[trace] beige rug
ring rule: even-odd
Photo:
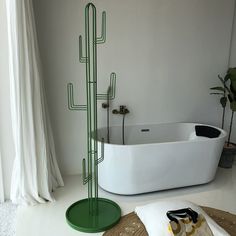
[[[103,234],[105,236],[148,236],[144,226],[137,216],[134,212],[131,213],[122,217],[119,223],[114,227]],[[212,208],[206,207],[202,207],[207,214],[218,224],[223,228],[232,236],[236,236],[236,215],[231,214],[227,212]]]

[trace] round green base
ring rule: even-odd
[[[83,232],[92,233],[101,232],[109,229],[119,222],[121,215],[121,210],[119,206],[114,202],[110,200],[102,198],[98,198],[98,213],[97,215],[93,215],[89,214],[89,208],[88,199],[84,199],[74,203],[67,209],[66,214],[67,223],[73,228],[76,230]]]

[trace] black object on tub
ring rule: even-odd
[[[196,135],[199,136],[211,138],[216,138],[220,136],[221,133],[222,132],[217,129],[209,126],[200,125],[196,125],[195,128]]]

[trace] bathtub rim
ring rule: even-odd
[[[121,147],[125,148],[130,147],[144,146],[155,145],[164,145],[172,143],[190,143],[203,142],[207,142],[216,140],[224,138],[228,135],[227,131],[224,130],[216,126],[202,123],[184,122],[170,122],[166,123],[157,123],[141,124],[131,125],[127,125],[124,127],[129,127],[154,125],[159,125],[178,124],[188,124],[197,125],[208,126],[216,129],[220,131],[221,131],[220,137],[203,139],[193,140],[195,139],[190,140],[186,140],[170,142],[161,142],[138,144],[124,144],[126,145],[120,144],[116,144],[104,142],[104,145],[108,146]],[[99,130],[105,129],[108,127],[101,127],[97,130],[99,133]],[[122,127],[119,125],[114,125],[116,126],[112,126],[109,128],[116,127]],[[101,143],[101,141],[102,140],[98,139],[98,142]]]

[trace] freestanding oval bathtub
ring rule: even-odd
[[[155,191],[182,187],[202,184],[210,182],[214,179],[218,164],[227,134],[224,130],[211,126],[192,123],[171,123],[167,124],[147,125],[125,126],[125,141],[126,145],[122,145],[121,134],[121,127],[111,127],[110,131],[111,137],[110,136],[111,143],[104,143],[104,161],[99,164],[99,183],[100,187],[112,193],[128,195],[137,194]],[[98,129],[98,136],[101,141],[102,137],[106,138],[106,128]]]

